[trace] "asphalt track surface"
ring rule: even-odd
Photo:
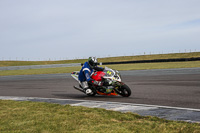
[[[126,103],[145,104],[176,107],[189,108],[200,109],[200,68],[190,68],[186,69],[175,69],[153,70],[147,70],[125,71],[121,71],[122,79],[132,90],[132,94],[130,97],[126,98],[119,96],[100,96],[90,97],[75,89],[72,87],[78,83],[68,74],[54,74],[40,75],[0,76],[0,96],[7,96],[30,97],[57,98],[62,99],[90,100],[98,101],[121,102]]]

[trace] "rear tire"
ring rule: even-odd
[[[131,94],[131,89],[125,84],[123,85],[118,89],[119,93],[118,91],[119,95],[120,95],[124,97],[129,97]]]

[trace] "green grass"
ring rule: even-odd
[[[162,54],[148,55],[132,56],[127,56],[115,57],[105,58],[101,58],[100,57],[99,62],[109,62],[124,61],[130,61],[145,60],[163,59],[172,59],[181,58],[185,58],[200,57],[200,52],[194,52],[190,53],[180,53],[166,54]]]
[[[81,69],[81,65],[80,67],[67,67],[51,68],[47,68],[37,69],[33,69],[17,70],[10,70],[0,71],[0,76],[4,76],[15,75],[27,75],[42,74],[50,74],[65,73],[70,73],[74,71],[79,71]]]
[[[109,65],[107,66],[113,69],[120,70],[141,70],[156,69],[166,69],[181,68],[189,68],[200,67],[200,61],[190,61],[192,62],[188,61],[190,62],[170,62],[154,63],[146,63],[130,64],[125,64],[113,65]]]
[[[34,65],[42,65],[57,64],[62,64],[77,63],[82,63],[87,60],[79,59],[78,59],[76,60],[69,60],[53,61],[0,61],[0,67],[15,66],[19,66]]]
[[[113,69],[120,70],[138,70],[155,69],[163,69],[180,68],[187,68],[200,67],[200,61],[192,61],[190,62],[170,62],[164,63],[166,62],[160,63],[147,63],[131,64],[127,64],[111,65],[107,65],[107,67],[109,67]],[[0,71],[0,76],[17,75],[25,75],[42,74],[48,74],[65,73],[70,73],[74,71],[78,71],[82,68],[80,67],[60,67],[58,68],[51,68],[35,69],[17,70],[10,70]],[[104,67],[106,66],[101,66]]]
[[[190,53],[183,53],[165,54],[149,55],[131,56],[123,56],[117,57],[99,58],[98,61],[101,62],[109,62],[124,61],[128,61],[145,60],[162,59],[167,59],[172,58],[170,59],[179,58],[185,58],[200,57],[200,52],[194,52]],[[83,63],[88,60],[86,59],[79,59],[75,60],[69,60],[51,61],[0,61],[0,67],[12,66],[16,66],[33,65],[40,65],[55,64],[59,64],[76,63]]]
[[[155,69],[161,69],[180,68],[185,68],[200,67],[200,61],[191,61],[187,62],[174,62],[152,63],[126,64],[110,65],[106,65],[109,67],[113,69],[120,70],[136,70]],[[141,60],[163,59],[176,58],[183,58],[200,57],[200,52],[195,52],[191,53],[185,53],[165,54],[153,55],[133,56],[127,56],[117,57],[103,58],[99,58],[99,62],[109,62],[122,61]],[[73,71],[78,71],[82,68],[80,67],[62,67],[58,68],[49,68],[37,69],[17,70],[8,70],[0,71],[0,76],[15,75],[23,75],[42,74],[47,74],[66,73],[70,73]],[[55,64],[74,63],[83,63],[88,60],[84,59],[80,59],[78,60],[73,60],[53,61],[0,61],[0,66],[15,66],[32,65],[36,65]]]
[[[200,125],[196,123],[188,123],[184,122],[170,121],[150,116],[146,117],[140,116],[136,114],[130,113],[122,113],[113,111],[109,111],[104,109],[98,109],[96,108],[92,109],[84,107],[75,107],[68,105],[62,106],[62,105],[46,103],[30,102],[20,102],[14,101],[0,100],[0,132],[5,133],[9,132],[10,133],[18,132],[21,133],[51,133],[80,132],[110,132],[117,133],[126,132],[138,132],[167,133],[171,132],[176,133],[200,133]]]

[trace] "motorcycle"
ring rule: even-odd
[[[96,94],[100,95],[104,95],[109,96],[113,95],[115,96],[120,95],[124,97],[129,97],[131,94],[131,90],[126,84],[121,81],[121,77],[120,73],[116,70],[111,69],[107,67],[104,67],[106,68],[102,71],[97,71],[91,74],[92,83],[93,84],[88,87],[92,90],[92,93],[86,95],[93,96],[97,95]],[[81,86],[81,84],[79,80],[78,79],[79,72],[77,71],[75,71],[71,73],[71,75],[79,84],[79,88],[78,86],[74,86],[74,88],[84,93],[86,93],[85,92]]]

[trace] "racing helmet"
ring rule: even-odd
[[[95,68],[93,67],[97,66],[98,62],[96,57],[89,57],[88,60],[88,62],[91,68]]]

